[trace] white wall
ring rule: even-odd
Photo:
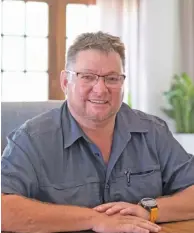
[[[140,39],[141,43],[140,52],[140,69],[138,85],[138,90],[136,90],[135,106],[134,107],[142,110],[148,113],[156,115],[163,118],[165,120],[170,124],[170,128],[172,129],[171,122],[162,112],[160,108],[165,105],[164,97],[162,96],[162,92],[168,89],[174,73],[180,73],[180,56],[179,33],[179,11],[178,0],[144,0],[141,11],[141,35]]]

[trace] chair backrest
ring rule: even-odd
[[[1,105],[1,154],[4,149],[7,143],[6,136],[16,128],[23,124],[26,120],[30,119],[42,113],[52,109],[55,108],[59,107],[62,105],[63,101],[47,101],[43,102],[2,102]]]

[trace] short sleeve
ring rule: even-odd
[[[162,171],[163,189],[163,195],[170,195],[176,192],[184,189],[192,185],[194,185],[194,156],[190,154],[188,154],[176,140],[173,136],[171,132],[169,130],[166,124],[157,129],[157,148]]]
[[[7,139],[8,143],[3,153],[1,161],[1,192],[8,194],[16,194],[32,198],[36,195],[38,187],[38,180],[39,164],[37,153],[34,148],[33,143],[29,135],[22,129],[19,129],[9,135]]]

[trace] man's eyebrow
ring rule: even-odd
[[[96,70],[84,69],[80,72],[87,72],[95,74],[97,74],[97,71]],[[102,75],[116,74],[120,74],[118,72],[114,71],[111,71],[107,72],[104,74]]]
[[[88,72],[95,73],[97,71],[93,70],[87,69],[82,69],[81,72]]]

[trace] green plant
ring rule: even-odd
[[[186,73],[182,73],[179,77],[179,75],[175,75],[172,82],[169,90],[165,92],[164,91],[164,95],[167,99],[170,105],[170,109],[163,108],[162,110],[171,118],[175,120],[176,128],[177,133],[194,133],[194,84],[192,80]]]
[[[132,107],[131,94],[128,94],[127,105],[128,103],[129,107]]]

